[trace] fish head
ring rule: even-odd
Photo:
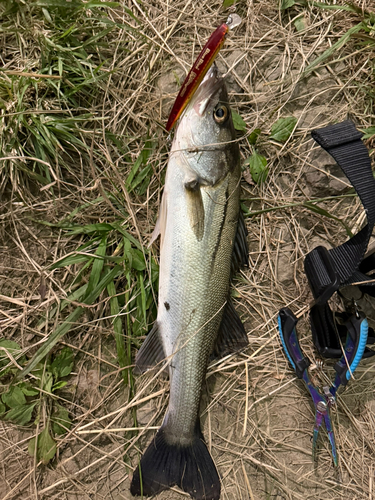
[[[189,169],[193,170],[202,184],[214,185],[239,166],[239,148],[237,143],[225,81],[220,75],[216,66],[212,66],[189,103],[180,121],[176,131],[172,151],[179,152],[188,163]]]

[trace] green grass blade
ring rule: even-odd
[[[95,259],[92,268],[90,275],[87,289],[86,296],[89,296],[96,287],[98,285],[103,268],[104,264],[104,260],[100,259]],[[96,256],[104,257],[106,253],[107,245],[107,237],[108,236],[104,235],[95,253]]]
[[[341,219],[328,212],[328,211],[317,206],[311,202],[306,202],[302,205],[306,208],[317,214],[322,215],[328,218],[335,220],[341,224],[345,229],[349,237],[353,237],[353,234],[350,229],[348,225]]]
[[[327,59],[332,55],[348,41],[353,34],[358,32],[365,27],[364,26],[363,22],[362,22],[350,28],[335,44],[334,44],[322,54],[318,57],[309,65],[307,67],[302,74],[303,78],[304,77]]]
[[[39,349],[23,370],[16,376],[16,381],[24,377],[33,370],[36,366],[51,350],[56,344],[70,329],[84,312],[84,307],[78,306],[67,318],[62,324],[57,327],[55,331],[51,333],[46,341]],[[92,292],[85,298],[83,302],[91,305],[114,278],[122,271],[122,266],[116,265],[109,273],[105,275]]]
[[[348,5],[344,5],[326,4],[321,2],[308,0],[298,0],[295,2],[297,5],[306,6],[312,6],[320,8],[324,10],[335,10],[346,11],[356,13],[358,12],[358,8],[354,6]]]
[[[121,224],[122,223],[112,223],[112,225],[113,229],[114,229],[122,234],[126,239],[140,250],[142,251],[142,244],[135,238],[129,233],[125,230]]]
[[[141,299],[143,318],[143,319],[146,325],[147,323],[147,319],[146,312],[147,314],[146,305],[146,294],[144,284],[144,280],[142,272],[138,273],[138,281],[141,291]]]
[[[110,305],[111,315],[113,318],[113,326],[116,345],[116,348],[119,366],[123,368],[127,366],[130,366],[131,362],[128,358],[126,354],[125,347],[125,338],[123,330],[122,321],[120,314],[119,316],[120,310],[119,303],[116,294],[116,290],[113,280],[107,286],[107,292],[110,297]],[[128,370],[122,370],[122,376],[126,384],[128,380]]]
[[[130,190],[132,186],[132,183],[133,179],[137,172],[139,168],[143,163],[143,150],[138,156],[132,168],[127,177],[125,184],[127,189]]]
[[[58,311],[62,312],[65,308],[73,302],[82,302],[83,298],[86,294],[88,284],[86,283],[73,292],[74,293],[69,294],[67,298],[62,300],[59,305],[52,308],[48,315],[49,320],[53,319]],[[46,319],[44,319],[38,323],[37,328],[39,331],[44,327],[46,323]]]
[[[64,267],[71,265],[80,264],[92,260],[90,261],[94,260],[87,255],[84,255],[77,253],[76,254],[67,256],[62,258],[54,263],[55,264],[51,265],[49,269],[52,270],[59,268]]]

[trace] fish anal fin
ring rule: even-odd
[[[162,246],[163,239],[165,232],[167,217],[167,195],[164,190],[162,197],[159,212],[158,218],[154,229],[152,233],[150,241],[148,247],[149,249],[160,234],[161,237],[161,244]]]
[[[219,330],[218,336],[213,351],[213,356],[219,358],[245,348],[248,344],[248,338],[243,324],[237,313],[231,300],[229,298],[225,307],[222,321]]]
[[[246,227],[242,211],[240,210],[237,226],[237,230],[234,243],[232,255],[231,269],[231,273],[232,277],[241,267],[247,267],[249,259],[248,254],[248,248],[247,237],[248,233]]]
[[[188,212],[189,219],[190,225],[198,241],[202,240],[204,233],[204,229],[205,215],[203,202],[200,184],[198,179],[194,179],[184,183],[187,198]]]
[[[152,368],[156,365],[162,362],[165,358],[163,346],[161,341],[157,322],[156,321],[153,327],[147,336],[136,356],[134,373],[143,373],[148,370]]]
[[[159,430],[144,454],[139,465],[134,472],[131,485],[131,494],[137,496],[151,496],[176,485],[189,494],[196,500],[219,500],[221,487],[219,477],[215,465],[203,439],[198,423],[198,428],[190,444],[184,445],[172,443],[168,436],[167,430],[163,425]]]

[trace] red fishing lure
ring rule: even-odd
[[[175,101],[167,122],[166,130],[170,131],[190,100],[193,94],[201,82],[219,51],[224,43],[226,35],[229,29],[228,21],[218,27],[212,34],[193,65],[186,78]]]

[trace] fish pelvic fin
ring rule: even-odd
[[[143,343],[136,356],[135,363],[135,367],[133,371],[136,375],[137,374],[143,373],[157,365],[163,361],[166,357],[164,351],[157,322],[155,322],[151,330]]]
[[[197,431],[192,442],[188,445],[173,444],[169,442],[167,429],[162,426],[147,449],[133,475],[130,491],[135,496],[151,496],[176,485],[189,494],[194,500],[219,500],[221,488],[220,480],[215,465],[202,436],[198,421]]]

